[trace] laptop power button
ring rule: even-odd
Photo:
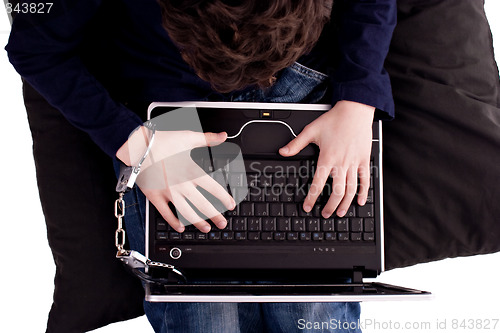
[[[182,252],[179,248],[175,247],[170,250],[170,255],[172,259],[179,259],[181,257],[182,253]]]

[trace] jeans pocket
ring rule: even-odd
[[[266,89],[257,89],[245,92],[244,94],[234,97],[232,101],[264,102],[275,103],[304,103],[308,104],[317,103],[325,96],[328,86],[328,76],[325,74],[302,65],[297,62],[281,71],[275,83],[270,87]]]

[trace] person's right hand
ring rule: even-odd
[[[236,205],[233,199],[225,189],[192,160],[190,153],[193,148],[219,145],[227,139],[227,133],[203,133],[188,131],[156,131],[154,142],[150,152],[143,164],[136,183],[148,199],[158,210],[164,219],[178,232],[183,232],[185,228],[184,224],[178,219],[169,206],[170,201],[178,212],[189,222],[193,224],[202,232],[210,232],[211,226],[191,207],[190,203],[198,210],[212,221],[218,228],[222,229],[226,227],[227,221],[222,215],[197,188],[198,186],[204,189],[218,199],[227,209],[232,210]],[[117,157],[128,165],[136,165],[144,153],[149,142],[144,127],[133,134],[117,153]]]

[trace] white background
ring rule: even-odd
[[[3,49],[7,42],[10,25],[4,11],[0,9],[0,109],[3,129],[0,133],[0,179],[2,188],[0,202],[0,252],[3,258],[0,276],[0,312],[0,331],[17,332],[45,332],[47,316],[52,300],[53,280],[55,268],[46,238],[46,230],[37,192],[34,165],[32,158],[32,143],[22,99],[20,78],[7,61],[6,53]],[[370,321],[379,323],[365,327],[364,332],[500,332],[500,321],[494,329],[472,329],[464,328],[452,329],[453,320],[469,320],[500,319],[500,289],[496,282],[500,272],[500,253],[496,254],[446,260],[383,273],[377,280],[388,283],[432,291],[435,299],[428,301],[394,302],[369,302],[362,304],[362,318],[367,325]],[[153,332],[144,316],[134,320],[110,325],[95,331],[100,333],[123,332]],[[486,9],[492,28],[496,49],[500,50],[500,25],[498,18],[500,11],[500,0],[486,0]],[[406,324],[422,328],[407,330],[403,329]],[[437,320],[443,328],[445,319],[447,329],[437,329]],[[496,58],[500,64],[499,51]],[[401,329],[395,329],[399,323]]]

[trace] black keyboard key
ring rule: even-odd
[[[261,229],[261,218],[255,217],[249,217],[247,220],[247,230],[250,231],[260,231]]]
[[[269,216],[269,204],[261,202],[258,202],[254,204],[254,210],[255,216]]]
[[[286,232],[283,232],[279,231],[274,233],[274,239],[280,241],[285,240],[286,238]]]
[[[280,196],[280,201],[287,203],[285,202],[291,203],[289,202],[294,202],[294,199],[295,187],[290,185],[289,183],[282,188],[282,192]]]
[[[182,235],[183,240],[194,240],[195,238],[195,233],[193,232],[184,232]]]
[[[220,240],[221,238],[221,232],[219,231],[210,231],[208,234],[208,239],[211,240]]]
[[[265,201],[268,202],[280,202],[280,196],[282,192],[282,188],[274,185],[265,189]]]
[[[265,241],[269,241],[274,239],[274,237],[273,232],[262,232],[261,235],[261,239]]]
[[[373,241],[375,240],[374,233],[369,233],[365,232],[364,234],[363,232],[363,240],[366,241]]]
[[[299,178],[299,186],[306,185],[306,187],[310,184],[312,183],[313,174],[311,174],[311,170],[303,170],[303,171],[297,174],[297,175]]]
[[[273,216],[280,217],[284,216],[283,211],[283,204],[279,203],[271,203],[269,204],[270,210],[270,216]]]
[[[247,234],[246,232],[242,232],[238,231],[239,232],[234,232],[234,239],[237,240],[246,240],[247,238]]]
[[[170,232],[169,235],[169,239],[172,240],[180,240],[181,238],[181,234],[177,232]]]
[[[349,233],[347,232],[338,232],[337,234],[339,242],[340,241],[348,241],[349,239]]]
[[[325,232],[332,231],[334,231],[334,218],[330,218],[326,219],[322,218],[320,219],[321,225],[321,230]]]
[[[374,217],[374,205],[372,204],[364,204],[366,205],[357,207],[359,217],[365,217],[370,218]]]
[[[287,178],[285,174],[281,173],[278,173],[274,175],[273,180],[273,185],[275,186],[284,187],[287,183]]]
[[[367,232],[374,232],[375,225],[374,223],[374,219],[372,218],[365,218],[364,221],[364,231]]]
[[[221,233],[221,239],[224,240],[233,240],[234,236],[232,231],[224,231],[222,232]]]
[[[242,202],[239,206],[239,215],[242,216],[253,216],[254,214],[254,210],[253,203],[249,202]]]
[[[320,241],[324,239],[324,234],[321,232],[313,232],[312,235],[312,239],[315,241]]]
[[[306,231],[305,222],[305,218],[298,217],[294,217],[293,219],[292,217],[292,230],[300,232],[301,231]]]
[[[167,240],[168,238],[168,233],[166,232],[156,232],[156,239],[159,240]]]
[[[298,240],[299,237],[297,232],[288,232],[287,235],[287,240],[295,241]]]
[[[285,216],[290,217],[294,217],[298,216],[298,208],[296,203],[285,203],[284,206],[284,212]]]
[[[308,187],[307,184],[303,184],[298,187],[296,187],[295,196],[295,201],[300,203],[304,201],[306,197],[308,191]]]
[[[265,231],[275,231],[276,229],[276,222],[275,218],[272,218],[268,217],[266,218],[262,218],[262,230]]]
[[[336,239],[336,233],[334,232],[326,232],[324,233],[325,237],[325,240],[328,241],[335,241]]]
[[[162,221],[158,221],[156,224],[156,230],[159,231],[164,231],[168,230],[168,226],[169,226],[166,222]]]
[[[206,233],[198,232],[196,232],[195,235],[196,240],[207,240],[208,238]]]
[[[299,186],[299,177],[298,177],[294,174],[290,174],[292,175],[288,175],[287,182],[290,186],[294,187],[294,188]]]
[[[282,217],[278,217],[276,222],[277,230],[280,231],[291,231],[291,219],[289,218]]]
[[[260,232],[248,232],[247,237],[248,235],[248,240],[260,240]]]
[[[232,230],[237,231],[246,231],[247,229],[247,222],[246,218],[239,217],[235,217],[233,218],[232,219]]]
[[[356,215],[355,211],[355,207],[352,205],[351,205],[345,215],[345,217],[355,217]]]
[[[251,174],[247,174],[247,183],[250,188],[254,187],[258,187],[260,182],[260,178],[258,174],[254,174],[250,173]]]
[[[321,206],[319,205],[315,205],[312,210],[314,218],[315,217],[322,217],[321,212]]]
[[[362,230],[363,219],[361,218],[350,218],[350,231],[353,232],[361,232]]]
[[[338,232],[345,232],[349,231],[348,226],[348,219],[346,218],[341,218],[339,219],[335,219],[335,230]]]
[[[299,236],[300,240],[304,240],[307,241],[311,240],[311,232],[303,232],[299,233]]]
[[[262,187],[271,187],[272,185],[272,174],[261,174],[260,177],[259,182],[259,186]]]
[[[307,218],[306,221],[307,227],[306,225],[307,231],[316,232],[321,231],[320,228],[320,219],[318,218]]]
[[[354,241],[361,241],[362,239],[362,234],[359,232],[352,232],[351,235],[351,240]]]
[[[261,202],[265,201],[264,190],[263,188],[255,187],[250,187],[249,191],[250,201],[255,202]]]
[[[237,205],[235,209],[231,211],[231,210],[226,211],[224,214],[226,217],[236,216],[240,215],[238,213],[239,209],[239,205]]]

